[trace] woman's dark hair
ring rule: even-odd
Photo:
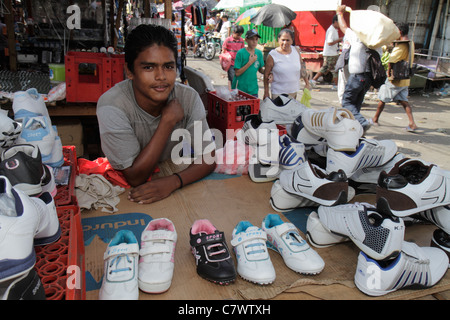
[[[134,62],[140,53],[150,46],[155,45],[164,46],[170,49],[174,53],[175,61],[179,60],[178,59],[177,40],[173,32],[162,26],[156,25],[149,25],[141,24],[131,31],[127,37],[125,45],[125,61],[129,70],[134,73]]]
[[[284,34],[286,33],[289,34],[293,42],[295,36],[293,31],[289,29],[285,28],[280,31],[278,35],[278,39]]]

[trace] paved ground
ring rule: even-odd
[[[413,108],[413,113],[415,121],[419,128],[416,133],[407,132],[405,128],[408,124],[407,116],[402,107],[394,103],[387,104],[379,120],[380,127],[372,126],[365,137],[379,140],[388,139],[394,140],[402,153],[411,158],[419,158],[437,165],[446,170],[450,170],[450,97],[439,94],[439,90],[426,91],[420,90],[410,91],[409,101]],[[217,55],[212,61],[208,61],[203,58],[193,58],[191,53],[187,58],[187,65],[207,75],[211,79],[213,86],[227,86],[226,72],[221,69]],[[319,84],[312,92],[311,106],[318,109],[333,106],[339,107],[337,92],[332,90],[331,85],[327,84]],[[365,102],[361,111],[364,116],[368,118],[374,115],[377,105],[376,95],[369,92],[366,96]],[[260,88],[259,97],[263,97],[263,82],[259,81]]]

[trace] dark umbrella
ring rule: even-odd
[[[282,5],[274,4],[269,4],[261,8],[257,14],[252,18],[250,20],[253,24],[258,25],[264,25],[269,27],[278,28],[284,27],[284,26],[289,24],[293,20],[296,18],[297,14],[287,7]]]

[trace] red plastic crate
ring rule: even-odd
[[[111,54],[111,82],[111,86],[113,86],[117,83],[123,81],[125,78],[125,58],[124,54]]]
[[[68,185],[57,185],[57,193],[54,198],[55,206],[76,205],[77,203],[75,192],[75,179],[78,172],[77,158],[75,146],[63,146],[64,166],[70,166],[71,170]]]
[[[215,128],[221,131],[223,136],[223,141],[226,141],[226,130],[231,129],[236,130],[242,128],[245,116],[251,114],[255,114],[259,112],[260,100],[257,98],[241,91],[238,91],[239,95],[245,98],[247,100],[229,101],[225,100],[218,96],[214,90],[208,93],[207,100],[207,118],[210,128]]]
[[[111,63],[112,59],[107,53],[78,52],[70,51],[65,55],[66,99],[67,102],[97,102],[98,98],[111,87],[112,83],[111,70]]]
[[[85,300],[86,296],[85,263],[85,251],[83,239],[80,210],[78,206],[66,206],[64,207],[57,207],[57,211],[61,229],[61,236],[59,240],[48,245],[35,247],[36,257],[35,269],[41,280],[47,300]]]

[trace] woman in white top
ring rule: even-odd
[[[282,94],[286,94],[295,99],[297,98],[297,93],[300,88],[300,77],[305,81],[305,87],[310,89],[310,85],[307,76],[305,67],[302,62],[300,51],[297,47],[293,46],[294,39],[294,35],[292,31],[288,29],[284,29],[279,32],[278,39],[279,47],[276,48],[270,51],[267,57],[265,64],[266,66],[264,76],[264,98],[268,97],[275,98]]]

